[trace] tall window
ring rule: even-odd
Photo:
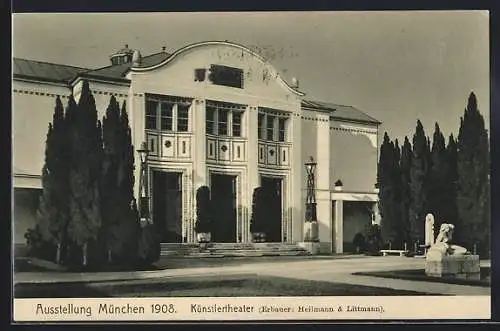
[[[279,118],[278,123],[279,123],[278,134],[278,141],[283,142],[285,141],[285,131],[286,119],[284,118]]]
[[[216,110],[214,108],[210,107],[207,106],[206,119],[206,133],[209,134],[215,135],[216,134],[215,129],[215,114]]]
[[[157,128],[157,117],[158,101],[148,100],[146,103],[146,129],[152,129],[156,130]]]
[[[258,139],[264,139],[264,123],[265,115],[263,114],[258,114]]]
[[[167,103],[160,103],[161,107],[161,115],[160,113],[161,119],[160,117],[161,129],[163,131],[172,131],[173,127],[173,104]]]
[[[238,137],[242,136],[241,135],[241,127],[242,113],[240,112],[233,112],[232,115],[232,135]]]
[[[273,115],[264,112],[258,114],[258,139],[264,140],[273,141],[285,142],[287,138],[287,122],[288,118],[280,115],[279,116]]]
[[[244,110],[241,108],[236,108],[220,106],[215,102],[209,102],[206,107],[206,133],[211,135],[228,136],[241,137],[243,134],[243,122]]]
[[[273,116],[268,115],[267,118],[267,140],[271,140],[270,141],[274,140],[274,121],[275,117]]]
[[[171,131],[175,131],[184,132],[188,131],[189,125],[189,106],[183,101],[179,101],[176,99],[171,99],[174,97],[163,97],[160,96],[156,97],[149,97],[146,99],[145,124],[145,128],[150,130]]]
[[[188,131],[188,126],[189,110],[188,106],[184,105],[178,105],[177,112],[177,131],[184,132]]]
[[[221,109],[219,110],[219,114],[218,131],[219,135],[228,135],[228,115],[229,111],[225,109]]]

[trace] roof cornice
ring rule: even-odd
[[[348,119],[341,117],[335,116],[333,112],[331,115],[330,113],[330,120],[334,120],[340,122],[344,122],[356,124],[369,124],[378,126],[383,123],[382,122],[375,120],[371,121],[373,120],[349,119]]]
[[[46,78],[36,77],[36,78],[31,76],[18,74],[13,74],[13,80],[21,81],[25,82],[34,83],[39,83],[64,87],[70,88],[70,84],[66,81],[59,80]]]
[[[284,80],[276,69],[266,60],[260,55],[256,53],[247,47],[242,45],[231,42],[225,41],[206,41],[192,44],[185,46],[179,49],[173,53],[163,61],[157,64],[147,67],[132,67],[125,73],[126,75],[129,71],[136,72],[145,72],[153,70],[165,65],[172,61],[183,53],[195,48],[212,45],[220,45],[229,46],[233,47],[238,48],[250,54],[260,61],[269,68],[273,76],[275,76],[282,85],[290,91],[295,94],[299,96],[305,96],[305,93],[293,88]]]
[[[82,74],[78,74],[75,78],[71,80],[69,84],[74,87],[79,81],[84,79],[89,81],[105,83],[114,83],[112,84],[120,83],[120,85],[125,86],[130,86],[131,80],[124,78],[115,78],[96,75],[93,75],[85,73],[80,73]]]

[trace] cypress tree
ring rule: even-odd
[[[68,233],[75,244],[82,248],[82,266],[88,266],[88,246],[91,241],[96,240],[101,226],[101,211],[99,183],[100,179],[102,150],[101,126],[97,118],[97,109],[87,81],[83,85],[77,108],[71,116],[70,121],[71,166],[69,174],[69,216]]]
[[[138,237],[140,233],[140,227],[137,215],[135,215],[133,207],[134,163],[133,147],[131,141],[131,135],[125,102],[121,111],[116,98],[112,96],[103,121],[103,158],[101,182],[103,230],[107,251],[108,262],[127,263],[132,262],[137,251]]]
[[[410,234],[409,207],[411,202],[410,181],[410,172],[412,160],[413,153],[411,144],[407,136],[405,136],[404,143],[402,147],[400,165],[401,176],[400,203],[400,222],[401,234],[403,243],[405,242],[409,243],[410,239]]]
[[[101,182],[102,218],[102,230],[107,252],[108,262],[112,262],[113,255],[118,255],[120,251],[121,239],[119,231],[121,220],[120,214],[123,207],[122,198],[119,186],[120,151],[123,138],[121,134],[120,112],[119,105],[114,96],[111,96],[110,102],[102,121],[103,137],[103,157]]]
[[[410,239],[415,242],[423,239],[425,217],[428,211],[427,209],[428,205],[428,191],[429,155],[428,149],[429,145],[428,140],[425,135],[424,129],[420,120],[417,120],[416,132],[413,137],[413,156],[411,160],[410,175],[410,204],[409,209]]]
[[[444,137],[440,130],[438,123],[435,123],[435,128],[431,152],[431,161],[429,179],[429,211],[433,214],[435,221],[435,229],[439,227],[444,220],[444,211],[446,207],[448,197],[451,192],[447,191],[451,188],[446,184],[448,179],[448,171],[449,165],[448,163]]]
[[[449,137],[446,152],[447,172],[444,186],[445,186],[446,195],[444,197],[445,200],[442,212],[443,213],[442,217],[443,221],[449,222],[455,225],[454,237],[458,239],[461,237],[460,232],[463,229],[459,222],[457,207],[457,176],[458,178],[457,169],[457,144],[452,133]],[[437,233],[437,227],[435,227],[436,235]]]
[[[475,94],[471,93],[468,100],[468,103],[461,121],[458,138],[457,167],[458,175],[457,200],[458,214],[461,226],[463,227],[461,239],[468,249],[472,250],[473,244],[479,244],[480,249],[484,254],[489,249],[490,211],[489,163],[489,152],[488,135],[485,128],[484,119],[480,113],[477,106],[477,100]]]
[[[394,193],[393,202],[394,210],[391,212],[393,216],[394,228],[394,237],[392,240],[398,247],[402,247],[404,239],[404,229],[400,219],[401,209],[402,188],[401,177],[401,150],[398,139],[395,139],[395,145],[393,159],[393,180]]]
[[[38,229],[40,230],[43,240],[52,244],[56,247],[56,255],[55,260],[57,264],[61,263],[61,254],[66,237],[66,227],[68,219],[67,198],[68,187],[67,186],[67,155],[68,151],[66,131],[66,125],[64,117],[64,108],[59,95],[56,99],[56,103],[52,122],[49,126],[47,135],[45,155],[45,162],[42,171],[42,182],[43,192],[41,197],[37,214],[38,222]]]
[[[134,190],[134,184],[135,180],[134,173],[135,166],[134,149],[132,142],[132,135],[127,111],[126,110],[126,103],[124,100],[120,115],[120,133],[122,141],[121,148],[120,165],[118,173],[118,186],[121,193],[123,209],[123,220],[121,226],[121,236],[123,243],[120,258],[121,261],[135,262],[138,257],[138,247],[141,233],[141,229],[138,210],[135,203]],[[160,249],[159,240],[156,249],[158,252]]]
[[[378,168],[377,180],[379,189],[379,208],[381,219],[381,236],[385,242],[395,242],[399,237],[398,221],[399,215],[398,197],[399,193],[399,160],[398,155],[399,146],[396,147],[386,132],[384,135],[384,139],[381,147]]]

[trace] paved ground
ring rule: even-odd
[[[425,259],[387,256],[387,257],[325,258],[313,258],[282,261],[273,261],[267,260],[262,262],[244,263],[220,267],[202,267],[151,271],[129,272],[79,273],[36,272],[15,273],[14,283],[38,283],[85,282],[127,280],[169,277],[185,277],[215,275],[223,275],[254,274],[333,282],[357,285],[372,286],[437,294],[460,295],[490,295],[490,288],[406,280],[392,279],[368,276],[352,275],[353,272],[386,271],[393,270],[424,269]],[[480,266],[490,266],[489,261],[482,261]]]

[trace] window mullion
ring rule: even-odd
[[[260,131],[264,131],[261,133],[263,140],[267,140],[267,116],[268,118],[267,114],[264,114],[263,119],[262,130]]]
[[[227,136],[233,136],[232,118],[232,110],[228,110],[227,119],[227,124],[228,128],[227,129]]]
[[[178,131],[177,126],[178,122],[177,124],[178,117],[177,116],[178,110],[178,106],[177,104],[173,104],[172,107],[172,131],[176,132]]]
[[[214,108],[214,133],[217,137],[219,134],[219,108],[215,107]]]
[[[279,136],[278,138],[279,123],[278,122],[279,116],[275,116],[274,118],[273,125],[273,139],[274,141],[278,141]]]
[[[159,131],[161,130],[161,103],[158,99],[156,106],[156,130]]]

